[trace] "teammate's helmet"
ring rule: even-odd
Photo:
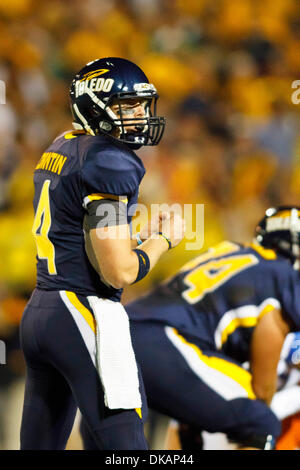
[[[72,82],[70,89],[71,107],[74,120],[73,125],[75,129],[84,129],[93,135],[97,135],[100,133],[109,134],[128,144],[132,144],[137,147],[144,145],[157,145],[161,139],[165,126],[165,118],[156,115],[156,107],[158,95],[154,85],[150,84],[144,72],[135,64],[125,59],[112,57],[99,59],[89,63],[78,72]],[[126,117],[122,114],[121,101],[128,99],[139,99],[145,103],[145,117]],[[115,104],[119,104],[119,115],[113,112],[110,107]],[[130,124],[134,131],[125,129]]]
[[[267,209],[264,218],[259,223],[256,228],[255,235],[257,242],[264,247],[273,249],[281,255],[290,259],[293,264],[295,269],[299,269],[300,249],[300,207],[294,206],[279,206],[281,207]]]

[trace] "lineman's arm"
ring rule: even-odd
[[[250,364],[252,375],[252,386],[257,398],[260,399],[269,405],[276,390],[277,382],[277,367],[282,347],[286,336],[290,330],[289,326],[283,318],[280,310],[275,309],[264,315],[259,321],[253,333],[251,344],[251,353]]]

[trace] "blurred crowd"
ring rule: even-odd
[[[32,172],[43,151],[57,135],[71,128],[68,88],[74,73],[86,63],[99,57],[118,56],[132,60],[143,69],[159,91],[159,114],[168,117],[165,135],[159,147],[145,147],[139,153],[148,169],[141,188],[140,201],[148,206],[152,203],[204,204],[204,249],[225,238],[242,242],[251,239],[255,225],[267,207],[280,204],[299,204],[300,190],[300,167],[299,148],[300,106],[292,102],[292,83],[300,77],[300,9],[297,0],[150,0],[53,0],[49,2],[34,0],[0,0],[0,79],[6,83],[6,104],[0,104],[0,338],[6,340],[9,351],[5,377],[1,366],[0,389],[23,373],[21,358],[17,358],[17,328],[24,305],[35,283],[35,248],[31,232],[33,217],[32,199],[33,195]],[[195,251],[186,251],[183,242],[175,251],[167,254],[146,280],[127,290],[124,300],[131,299],[175,271],[184,261],[196,255]]]

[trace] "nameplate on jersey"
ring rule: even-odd
[[[62,169],[65,164],[67,157],[63,155],[53,152],[45,152],[42,156],[37,166],[36,165],[36,170],[40,169],[41,170],[45,170],[50,171],[59,175],[61,173]]]

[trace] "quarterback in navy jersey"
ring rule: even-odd
[[[54,140],[41,157],[34,172],[35,189],[33,234],[37,245],[37,285],[24,312],[21,325],[21,342],[27,366],[27,375],[21,431],[21,449],[64,449],[72,427],[77,407],[81,410],[99,449],[147,449],[143,431],[143,424],[147,411],[142,382],[132,347],[127,314],[120,303],[122,288],[143,278],[169,248],[177,245],[183,236],[183,220],[177,216],[159,216],[156,221],[157,233],[139,238],[139,245],[131,238],[130,224],[138,197],[139,186],[145,172],[144,165],[134,151],[144,145],[158,145],[164,131],[165,119],[156,115],[157,91],[140,68],[128,60],[117,58],[107,58],[90,62],[76,75],[71,85],[70,96],[75,130],[66,132]],[[182,228],[179,236],[178,226]]]
[[[300,331],[300,278],[299,271],[300,209],[291,207],[283,207],[269,210],[257,227],[255,243],[246,245],[225,241],[187,263],[175,276],[158,287],[153,292],[125,306],[131,321],[132,336],[135,352],[142,371],[149,407],[182,423],[180,432],[183,449],[201,449],[199,442],[200,431],[224,433],[241,448],[254,449],[271,449],[280,433],[280,423],[269,406],[277,386],[277,366],[284,341],[289,331]],[[82,430],[87,449],[91,445],[83,424]],[[247,360],[250,364],[250,372],[241,367]]]
[[[121,290],[108,285],[101,281],[99,274],[90,263],[85,247],[84,218],[94,204],[115,198],[117,204],[127,205],[127,224],[131,222],[130,209],[137,202],[139,186],[145,172],[143,163],[130,148],[116,142],[108,136],[100,135],[92,136],[81,131],[65,133],[55,140],[43,155],[34,172],[35,193],[34,204],[36,214],[33,230],[38,245],[37,270],[37,287],[46,290],[59,290],[63,287],[78,294],[89,295],[94,294],[114,300],[120,300]],[[49,198],[51,202],[51,215],[47,221],[45,210]],[[48,229],[47,239],[41,239],[41,230]],[[48,222],[49,227],[44,228]],[[41,225],[43,215],[44,221]]]

